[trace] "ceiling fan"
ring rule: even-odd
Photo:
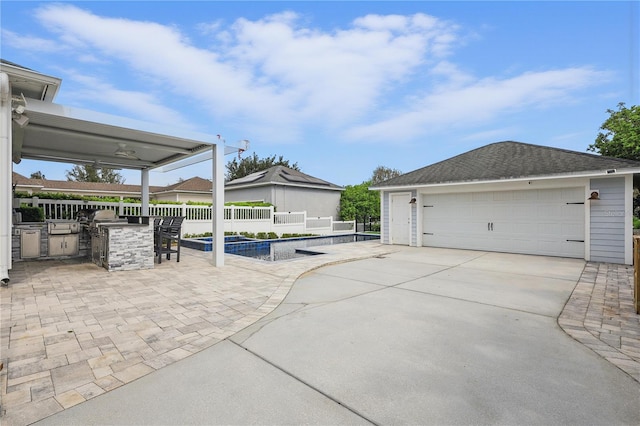
[[[127,145],[124,143],[118,143],[119,147],[114,153],[115,156],[132,159],[138,160],[139,159],[135,154],[137,153],[133,150],[129,149],[127,149]]]

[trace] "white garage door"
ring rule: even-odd
[[[585,254],[584,233],[585,197],[584,188],[560,188],[551,189],[424,195],[422,199],[423,227],[423,246],[458,248],[517,253],[583,258]]]

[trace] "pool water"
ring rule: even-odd
[[[244,256],[266,261],[278,261],[322,254],[317,247],[328,245],[379,239],[379,235],[363,234],[351,234],[346,235],[313,237],[290,238],[282,240],[259,240],[249,239],[239,236],[225,237],[225,253]],[[212,237],[187,240],[182,240],[181,244],[185,247],[197,248],[206,251],[212,251]],[[193,244],[194,240],[197,240],[197,244]]]

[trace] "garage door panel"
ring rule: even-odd
[[[584,201],[584,188],[560,188],[558,189],[504,191],[474,193],[429,195],[424,197],[425,205],[434,206],[423,209],[423,245],[456,248],[576,257],[580,258],[584,257],[584,204],[569,204]]]

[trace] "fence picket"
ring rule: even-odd
[[[355,233],[355,221],[334,221],[332,217],[307,217],[306,212],[298,212],[276,213],[272,207],[225,206],[224,211],[225,232],[277,233],[278,234],[289,233],[326,235],[334,233]],[[99,202],[79,200],[50,200],[33,197],[19,199],[21,205],[28,205],[42,208],[46,219],[57,220],[62,219],[75,220],[81,210],[109,209],[114,210],[118,216],[141,216],[141,203],[107,202]],[[149,216],[185,216],[182,229],[183,234],[201,234],[212,231],[212,207],[204,205],[189,205],[185,203],[179,205],[173,204],[153,204],[149,206]]]

